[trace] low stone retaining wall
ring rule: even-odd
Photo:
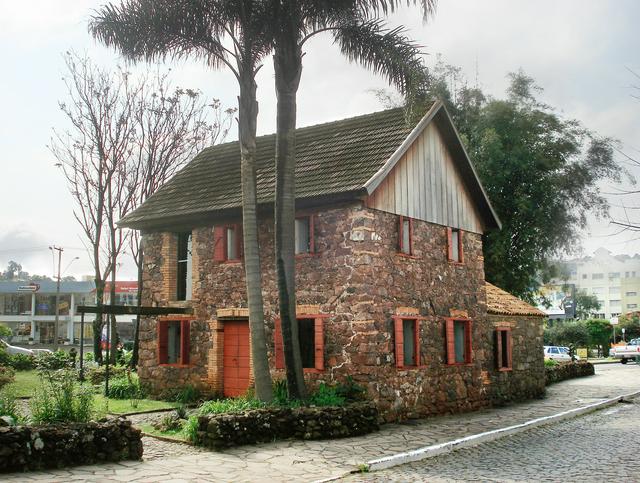
[[[255,409],[233,414],[213,414],[198,417],[198,440],[197,444],[215,449],[291,438],[307,440],[337,438],[367,434],[379,429],[377,407],[370,403],[357,403],[342,407],[319,407]]]
[[[130,421],[120,418],[99,422],[33,426],[16,426],[0,427],[0,472],[31,471],[52,468],[58,468],[124,460],[140,460],[143,452],[140,430],[133,428]]]
[[[594,364],[584,361],[586,362],[571,362],[561,363],[556,366],[550,367],[545,367],[545,379],[546,385],[548,385],[568,379],[593,375],[595,374]]]

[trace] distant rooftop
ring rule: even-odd
[[[547,314],[511,294],[486,281],[487,309],[489,314],[508,315],[538,316],[543,317]]]

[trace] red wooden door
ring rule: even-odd
[[[226,321],[224,325],[223,371],[223,384],[224,396],[231,397],[239,396],[245,394],[249,386],[250,362],[250,339],[248,321]]]

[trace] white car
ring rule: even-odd
[[[570,349],[567,347],[559,347],[565,354],[570,355]],[[573,356],[573,360],[578,361],[580,360],[580,357],[578,355],[574,354]]]
[[[563,347],[555,346],[544,346],[544,359],[551,359],[559,361],[572,361],[571,357],[568,352],[569,351],[565,352]]]

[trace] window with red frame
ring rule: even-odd
[[[496,329],[496,354],[497,368],[502,371],[512,370],[512,347],[511,328],[506,327]]]
[[[445,323],[446,331],[446,358],[447,364],[452,365],[468,364],[472,362],[472,321],[468,319],[460,319],[448,318]]]
[[[188,365],[190,357],[190,320],[185,319],[171,320],[158,320],[158,363],[172,365]]]
[[[420,325],[420,319],[416,317],[402,317],[398,316],[393,318],[394,322],[394,338],[396,367],[400,368],[413,367],[418,367],[420,364],[420,345],[419,341]]]
[[[463,231],[459,229],[450,227],[447,229],[448,239],[448,260],[452,262],[459,263],[464,263],[463,245],[462,241],[463,237]]]
[[[408,255],[413,255],[413,221],[411,218],[403,216],[399,216],[398,235],[398,248],[399,252]]]
[[[308,216],[298,217],[295,220],[295,255],[307,254],[315,253],[314,232],[314,218],[313,214]]]
[[[241,261],[243,248],[242,245],[242,229],[241,224],[230,224],[226,225],[215,226],[214,231],[214,260],[219,262],[232,261]]]
[[[302,315],[297,318],[298,324],[299,340],[301,356],[303,368],[307,371],[324,371],[324,317],[319,317],[311,315]],[[285,367],[281,322],[279,318],[275,321],[274,343],[275,351],[275,365],[276,369],[284,369]]]

